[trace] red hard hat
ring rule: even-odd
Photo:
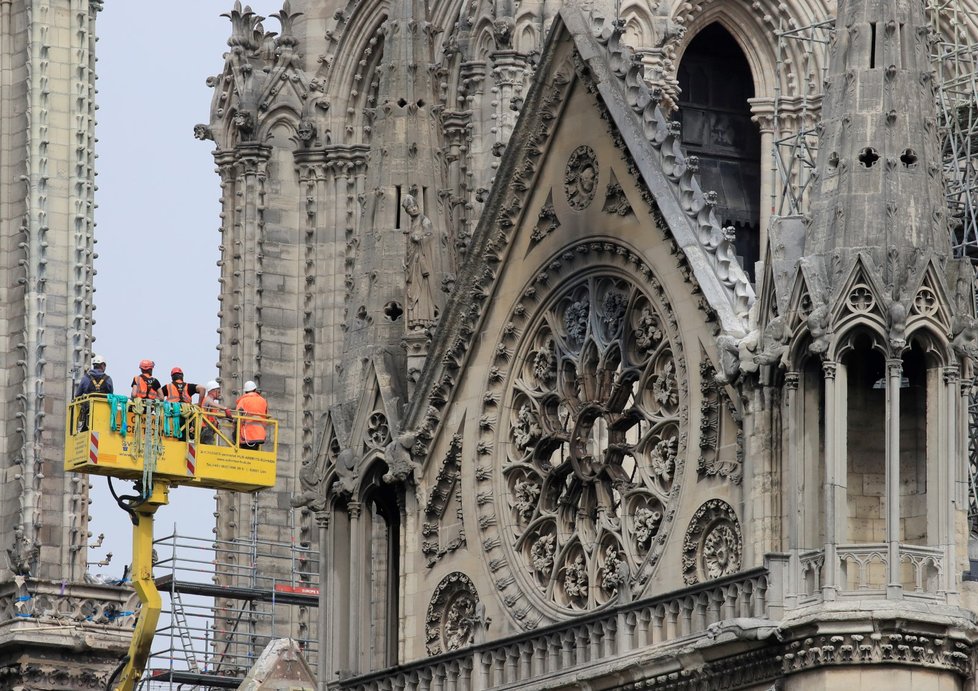
[[[170,373],[171,377],[178,374],[183,375],[183,370],[179,367],[176,367],[172,368]]]
[[[155,365],[154,361],[147,359],[142,359],[139,364],[139,368],[142,370],[150,370],[154,369]]]

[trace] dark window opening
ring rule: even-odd
[[[395,322],[403,315],[403,309],[398,301],[391,301],[385,305],[384,311],[386,316],[390,321]]]
[[[717,216],[723,226],[732,226],[737,229],[736,248],[744,268],[753,279],[755,262],[760,258],[760,192],[761,158],[760,135],[756,124],[752,122],[748,99],[754,96],[754,81],[748,61],[734,38],[720,24],[711,24],[693,38],[682,59],[678,72],[680,92],[678,118],[682,126],[682,142],[687,153],[700,157],[699,173],[702,189],[717,192]]]
[[[916,167],[917,162],[918,158],[915,152],[911,149],[906,149],[903,153],[900,158],[901,161],[905,167],[910,168]]]
[[[867,168],[871,168],[876,165],[880,158],[879,154],[873,148],[867,147],[861,151],[858,158],[863,167]]]
[[[401,186],[396,184],[395,189],[395,229],[400,229],[401,225],[401,215],[402,193]]]
[[[870,38],[870,55],[869,68],[873,70],[876,66],[876,53],[877,31],[877,25],[875,22],[870,24],[871,35]]]

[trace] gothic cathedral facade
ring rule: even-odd
[[[951,252],[954,223],[946,202],[941,126],[934,105],[942,68],[931,55],[942,34],[978,38],[974,24],[955,24],[942,3],[911,0],[669,1],[313,0],[285,2],[274,34],[250,8],[234,4],[224,70],[215,77],[211,119],[195,135],[213,141],[223,194],[220,374],[234,387],[253,374],[282,418],[280,487],[255,499],[219,498],[218,537],[234,538],[246,511],[258,511],[264,531],[282,531],[290,506],[304,510],[299,538],[320,545],[321,606],[281,631],[317,639],[320,685],[330,689],[641,688],[700,689],[974,688],[977,601],[969,560],[969,405],[978,345],[972,264]],[[787,131],[809,131],[819,150],[807,173],[778,168],[772,153]]]

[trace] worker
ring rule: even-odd
[[[106,373],[106,360],[98,354],[92,356],[90,370],[83,374],[75,390],[75,398],[90,395],[96,395],[102,397],[114,393],[112,378]],[[89,430],[89,415],[90,407],[86,401],[78,406],[78,413],[77,428],[79,432]]]
[[[140,374],[132,379],[131,399],[146,399],[157,400],[161,398],[161,385],[158,379],[153,376],[153,371],[155,364],[152,360],[146,359],[142,359],[139,364]]]
[[[200,395],[202,398],[206,392],[205,387],[200,385],[185,382],[182,368],[178,367],[171,368],[171,383],[164,385],[161,391],[163,400],[171,402],[187,403],[191,403],[194,395]]]
[[[216,439],[216,430],[218,426],[218,413],[230,418],[230,412],[221,403],[221,389],[218,381],[212,380],[205,385],[205,392],[201,398],[199,405],[203,412],[200,437],[200,442],[204,444],[214,444]]]
[[[105,372],[106,368],[106,361],[101,355],[93,355],[91,362],[91,367],[89,371],[83,374],[75,390],[75,398],[90,394],[99,394],[104,395],[114,393],[113,383],[111,377]]]
[[[266,433],[265,424],[256,420],[267,417],[268,408],[266,399],[261,395],[254,381],[249,380],[244,384],[243,393],[236,402],[235,409],[240,414],[244,414],[248,418],[240,421],[240,431],[238,437],[238,446],[247,449],[258,449],[266,441]]]

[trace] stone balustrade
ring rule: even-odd
[[[351,691],[384,691],[396,689],[407,691],[476,691],[534,680],[549,674],[583,668],[622,656],[634,650],[666,643],[705,632],[710,625],[728,619],[749,617],[769,619],[767,568],[758,568],[659,596],[604,609],[568,622],[544,627],[495,642],[477,645],[407,665],[341,681],[330,687]]]
[[[867,543],[863,544],[838,545],[835,550],[834,580],[837,596],[845,598],[887,597],[890,556],[887,543]],[[900,586],[901,597],[945,602],[947,594],[945,556],[942,548],[900,544],[898,548],[899,562],[899,579],[896,585]],[[789,608],[802,606],[821,601],[823,596],[822,589],[830,582],[826,577],[826,557],[824,549],[802,551],[789,555],[781,555],[768,561],[784,571],[779,575],[772,574],[772,579],[785,583],[785,605]]]

